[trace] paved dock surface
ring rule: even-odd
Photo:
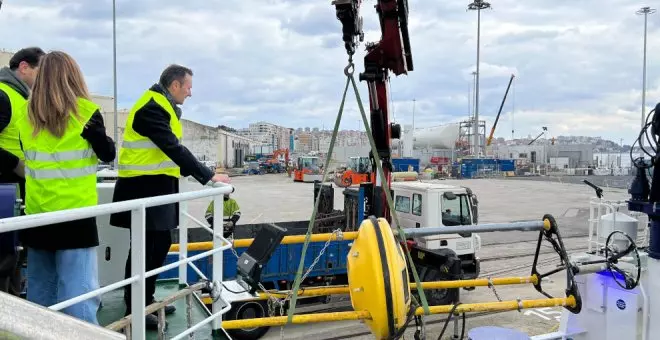
[[[556,216],[568,253],[586,250],[589,210],[589,200],[595,196],[594,190],[585,184],[543,180],[477,179],[473,180],[443,180],[442,183],[469,187],[478,196],[480,223],[537,220],[548,214]],[[292,220],[308,220],[312,213],[313,183],[293,183],[292,179],[284,175],[243,176],[231,178],[237,190],[233,195],[241,207],[242,217],[239,223],[274,222]],[[538,236],[537,232],[496,232],[492,233],[481,233],[483,248],[478,254],[482,260],[482,276],[489,275],[496,277],[529,275]],[[534,335],[550,332],[557,326],[562,309],[556,307],[539,309],[486,314],[468,315],[466,322],[465,340],[469,329],[486,325],[509,327]],[[359,322],[336,322],[331,323],[285,326],[283,339],[373,339],[366,327]],[[496,286],[497,293],[502,300],[529,299],[544,298],[530,285]],[[468,303],[497,301],[496,295],[488,287],[479,287],[473,291],[461,290],[461,303]],[[544,290],[557,297],[563,297],[566,283],[564,271],[547,278],[543,283]],[[445,315],[426,317],[428,339],[436,339],[444,324]],[[348,297],[335,297],[330,304],[304,308],[304,310],[322,309],[351,310]],[[552,269],[559,261],[553,250],[545,244],[542,251],[542,271]],[[605,190],[606,198],[612,200],[624,200],[628,198],[625,188],[610,187]],[[208,204],[207,200],[189,203],[189,212],[201,218]],[[343,209],[342,188],[335,188],[335,208]],[[280,339],[280,327],[273,327],[263,339]],[[449,339],[453,332],[453,320],[447,328],[443,339]],[[406,339],[411,339],[415,328],[411,326],[406,334]]]

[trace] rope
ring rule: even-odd
[[[293,294],[288,312],[287,324],[292,322],[294,314],[303,271],[305,257],[308,245],[311,239],[312,232],[320,201],[321,201],[320,197],[323,190],[319,190],[315,202],[312,214],[305,237],[305,241],[303,245],[301,256],[293,287]],[[330,143],[329,150],[327,155],[324,169],[324,173],[321,184],[325,183],[328,175],[329,165],[332,155],[342,116],[350,79],[347,77],[346,83],[334,128]]]

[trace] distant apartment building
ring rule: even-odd
[[[237,130],[237,134],[273,147],[273,149],[282,149],[289,148],[290,144],[290,136],[293,131],[289,128],[261,121],[256,123],[251,123],[248,128],[241,129]]]
[[[9,62],[11,58],[13,55],[13,53],[11,52],[0,49],[0,68],[2,67],[9,66]]]

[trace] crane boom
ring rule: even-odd
[[[516,75],[512,74],[509,81],[508,85],[503,98],[497,115],[489,136],[487,140],[486,146],[490,146],[494,135],[495,130],[505,102],[510,88],[513,80],[515,76]]]
[[[386,203],[386,198],[383,183],[391,184],[392,165],[391,160],[391,139],[400,139],[401,129],[399,125],[390,122],[389,111],[388,85],[390,72],[397,76],[413,70],[411,47],[408,32],[408,7],[407,0],[377,0],[376,8],[379,18],[382,37],[379,42],[366,44],[367,53],[364,58],[365,70],[359,74],[359,81],[366,81],[370,100],[370,126],[378,155],[381,160],[385,179],[377,175],[377,165],[372,153],[370,153],[372,164],[372,181],[374,188],[369,213],[378,217],[383,217],[391,222],[390,213]],[[342,22],[343,39],[349,58],[349,68],[352,64],[352,57],[359,41],[363,41],[362,20],[359,14],[361,0],[336,0],[331,3],[336,7],[337,18]]]
[[[530,145],[531,145],[537,140],[545,133],[543,132],[540,133],[540,134],[527,144]]]

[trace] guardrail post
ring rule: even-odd
[[[221,236],[224,231],[224,204],[223,195],[214,196],[213,202],[214,206],[214,214],[213,219],[214,223],[213,248],[216,249],[223,245],[221,239],[214,235],[219,232]],[[212,282],[221,284],[223,280],[223,255],[224,251],[219,251],[212,254]],[[212,331],[213,335],[221,333],[222,321],[222,317],[213,319],[212,324]],[[215,299],[212,305],[212,314],[220,312],[223,307],[221,299]],[[219,287],[218,291],[222,291],[222,287]]]
[[[187,252],[188,238],[188,229],[186,224],[187,220],[186,211],[187,213],[188,201],[180,201],[179,204],[179,260],[183,260],[188,256]],[[187,286],[187,263],[183,263],[179,265],[179,287]]]
[[[145,317],[145,255],[144,250],[146,246],[145,239],[145,206],[141,204],[141,207],[131,211],[131,276],[139,276],[139,279],[131,284],[131,320],[132,324],[131,331],[131,340],[143,340],[146,338]]]

